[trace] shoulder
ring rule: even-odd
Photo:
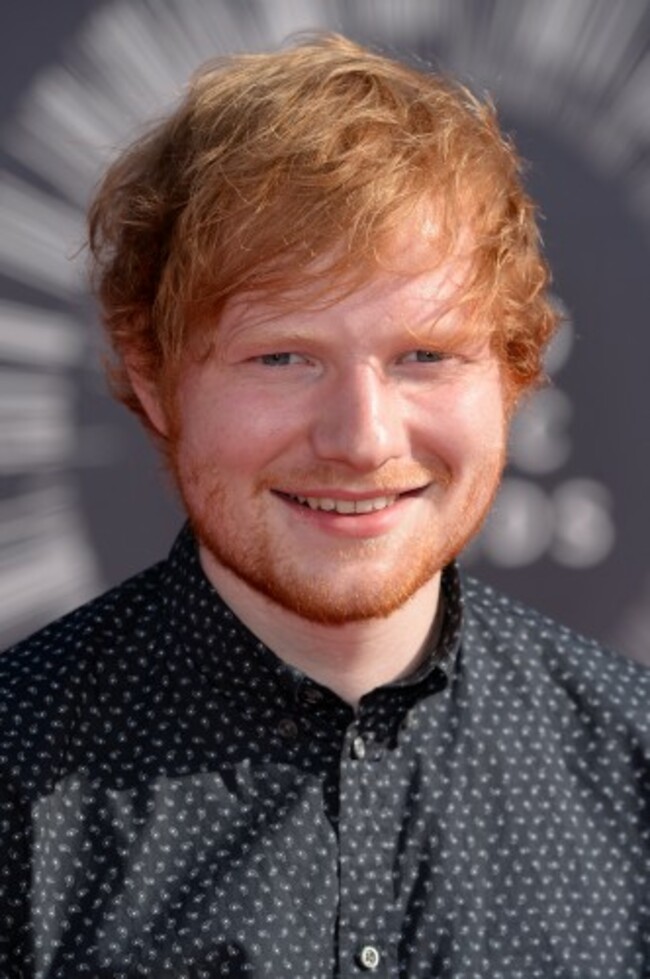
[[[542,707],[548,713],[584,721],[595,731],[638,734],[650,749],[650,669],[560,624],[532,609],[499,593],[490,587],[471,578],[464,578],[466,609],[464,652],[474,671],[482,675],[482,682],[493,683]]]
[[[80,656],[90,653],[108,653],[127,642],[129,634],[156,615],[162,563],[151,567],[55,621],[0,654],[0,690],[6,694],[25,677],[33,680],[41,667],[52,676],[60,672],[64,674],[78,666]]]
[[[0,655],[0,771],[11,769],[19,777],[22,757],[32,763],[35,750],[54,758],[83,710],[83,705],[94,698],[103,676],[114,674],[128,661],[130,668],[137,668],[137,654],[158,629],[161,618],[161,563],[150,568],[42,629]]]

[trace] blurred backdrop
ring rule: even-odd
[[[0,592],[0,646],[9,643],[165,554],[182,519],[151,446],[134,421],[108,398],[101,370],[102,338],[84,280],[83,213],[92,188],[106,162],[149,120],[173,104],[196,65],[223,51],[267,49],[294,31],[316,27],[338,30],[418,62],[452,70],[478,92],[489,91],[530,166],[527,183],[544,212],[543,231],[564,326],[546,364],[553,383],[528,402],[512,433],[510,466],[493,517],[465,561],[467,568],[529,604],[650,664],[650,576],[648,516],[650,496],[650,268],[650,0],[250,0],[24,0],[0,7]]]

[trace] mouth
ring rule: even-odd
[[[323,496],[307,496],[281,492],[277,493],[290,502],[306,507],[313,511],[332,512],[343,515],[350,515],[367,514],[384,510],[395,504],[399,499],[418,495],[425,487],[421,487],[413,490],[386,495],[353,499],[349,498],[338,498]]]

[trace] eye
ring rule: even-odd
[[[278,367],[283,367],[303,362],[303,358],[300,355],[288,352],[279,352],[275,353],[264,354],[254,359],[265,366]]]
[[[439,351],[423,349],[417,349],[406,354],[402,359],[403,362],[408,363],[437,363],[443,361],[445,358],[445,354]]]

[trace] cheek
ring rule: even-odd
[[[246,471],[260,468],[298,441],[299,434],[304,428],[303,415],[286,399],[280,404],[276,401],[271,404],[250,388],[246,392],[222,390],[216,396],[211,390],[208,394],[199,387],[194,391],[186,391],[178,404],[180,425],[178,444],[181,456],[197,464],[212,462],[221,469]]]
[[[504,410],[500,393],[486,392],[477,387],[451,393],[429,410],[425,437],[429,449],[444,459],[451,468],[458,470],[469,467],[474,463],[493,457],[502,457],[506,438],[506,426]]]

